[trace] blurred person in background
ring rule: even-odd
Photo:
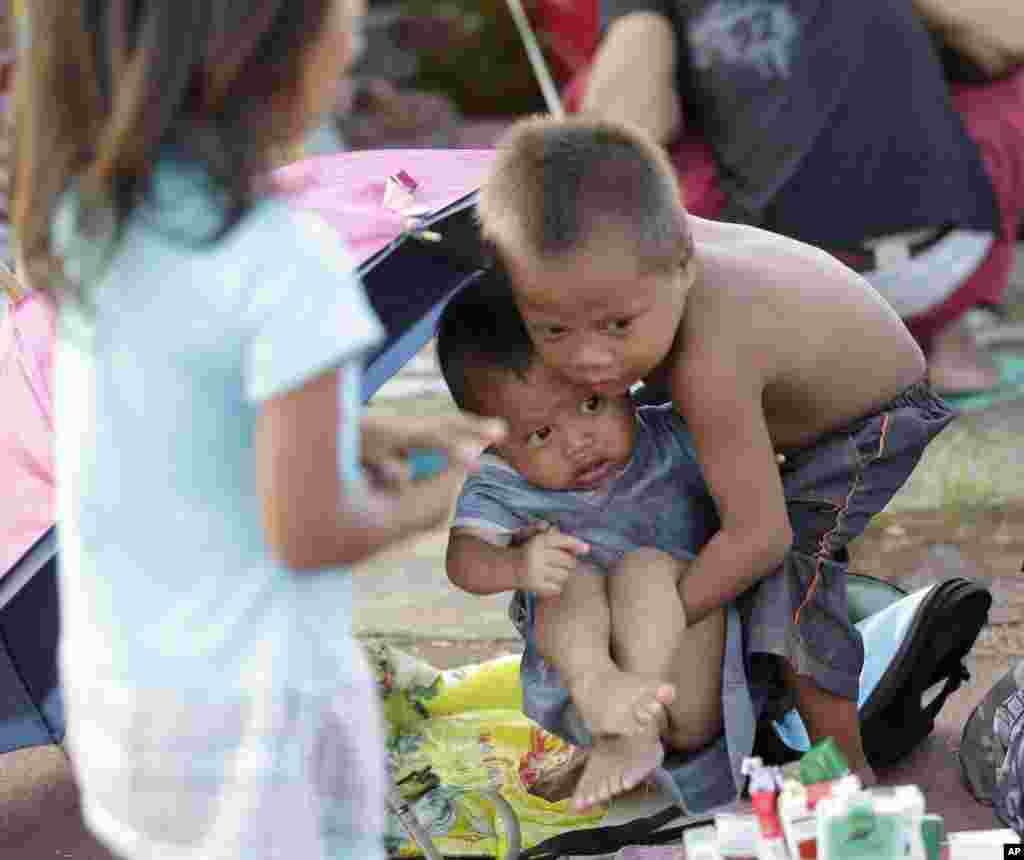
[[[964,315],[974,307],[998,307],[1013,265],[1018,221],[1024,205],[1024,70],[982,84],[948,84],[936,44],[909,1],[880,4],[793,0],[605,0],[606,28],[587,80],[581,108],[605,117],[634,123],[668,146],[694,214],[757,225],[820,246],[862,273],[901,315],[927,354],[933,387],[947,395],[975,393],[998,386],[999,374],[991,359],[978,345]],[[709,172],[716,187],[695,206],[691,190],[702,184],[707,191]]]

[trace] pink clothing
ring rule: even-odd
[[[355,258],[361,263],[385,247],[405,230],[408,215],[437,211],[476,190],[482,182],[495,154],[494,149],[462,150],[438,149],[409,150],[385,149],[360,151],[306,159],[279,169],[273,175],[274,187],[300,208],[316,212],[334,228]],[[386,179],[401,170],[406,172],[417,184],[410,209],[398,211],[383,206]]]
[[[10,307],[0,323],[0,402],[2,410],[0,421],[0,518],[0,579],[4,576],[40,536],[53,524],[55,519],[53,425],[51,383],[52,354],[55,335],[55,315],[49,303],[37,294],[30,294]]]

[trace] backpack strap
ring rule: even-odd
[[[681,826],[664,829],[666,824],[680,817],[681,813],[677,807],[671,806],[650,816],[638,818],[620,825],[580,829],[563,833],[543,841],[519,853],[518,860],[553,860],[568,856],[597,856],[613,853],[621,848],[633,845],[654,845],[665,844],[678,840],[685,829],[705,824],[714,818],[710,815],[702,816],[691,819]]]

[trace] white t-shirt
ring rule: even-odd
[[[135,213],[106,268],[90,280],[101,254],[72,229],[76,198],[68,194],[54,220],[53,237],[70,273],[87,278],[93,308],[62,302],[56,377],[56,419],[62,639],[60,653],[71,743],[90,821],[123,851],[146,857],[153,844],[180,844],[180,857],[201,857],[210,845],[183,845],[207,829],[221,827],[217,853],[242,836],[222,834],[252,826],[260,801],[245,794],[281,778],[280,767],[297,767],[291,779],[303,780],[301,755],[279,749],[282,743],[305,732],[311,744],[318,728],[295,729],[309,709],[351,686],[364,722],[376,716],[362,656],[351,637],[350,581],[347,571],[292,572],[275,561],[264,541],[254,448],[256,418],[263,401],[298,387],[325,369],[348,364],[341,443],[351,480],[358,432],[358,365],[382,331],[335,233],[313,214],[295,212],[281,201],[263,200],[223,239],[197,244],[218,222],[219,210],[197,170],[164,161],[154,183],[155,201]],[[136,813],[126,813],[132,780],[167,779]],[[162,803],[180,814],[169,835],[148,814]],[[216,796],[217,816],[233,818],[222,827],[204,818]],[[190,796],[198,817],[187,823]],[[151,773],[132,771],[152,760]],[[226,784],[233,800],[220,798]]]

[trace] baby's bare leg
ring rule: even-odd
[[[662,737],[668,746],[679,751],[690,751],[701,748],[718,736],[722,729],[721,683],[726,627],[724,611],[718,610],[691,628],[686,628],[678,588],[690,565],[655,549],[641,549],[627,555],[609,578],[609,600],[611,609],[613,653],[622,670],[663,680],[674,685],[680,694],[668,708],[668,726]]]
[[[589,565],[581,565],[558,598],[538,600],[535,629],[539,653],[558,669],[577,709],[593,735],[593,745],[574,793],[574,806],[582,811],[636,786],[663,762],[664,753],[660,736],[667,722],[666,706],[675,698],[675,688],[658,677],[622,672],[611,657],[611,621],[606,588],[608,577]]]
[[[674,698],[675,689],[658,678],[636,676],[622,672],[612,659],[610,643],[611,626],[607,592],[607,576],[591,564],[581,564],[569,579],[561,594],[552,598],[537,598],[535,619],[535,635],[539,654],[558,670],[581,716],[594,736],[638,734],[664,711],[664,706]]]

